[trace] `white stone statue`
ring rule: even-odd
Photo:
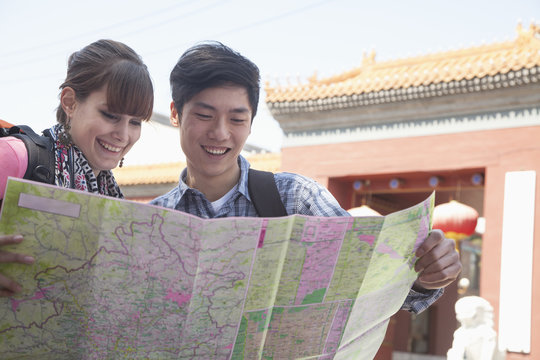
[[[497,348],[497,335],[493,327],[493,309],[487,300],[477,296],[467,296],[458,300],[455,305],[456,317],[461,325],[454,333],[452,348],[447,352],[447,360],[500,360],[505,359],[505,354]]]

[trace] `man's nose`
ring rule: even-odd
[[[210,133],[211,137],[217,140],[224,140],[228,138],[229,134],[229,129],[226,118],[220,118],[215,121],[213,125]]]

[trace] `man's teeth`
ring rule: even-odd
[[[108,150],[114,152],[119,152],[123,149],[122,148],[118,147],[115,147],[105,143],[101,142],[99,142],[101,146],[102,146]]]
[[[210,153],[216,155],[221,155],[225,153],[226,151],[226,149],[214,149],[206,148],[205,150]]]

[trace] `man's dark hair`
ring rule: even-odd
[[[258,67],[248,59],[220,42],[212,41],[196,45],[184,52],[171,72],[170,81],[172,96],[177,111],[181,113],[184,105],[196,95],[202,91],[208,88],[230,84],[238,85],[246,89],[252,112],[252,121],[256,114],[258,105],[260,88],[260,76]]]

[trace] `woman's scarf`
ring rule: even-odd
[[[60,139],[65,132],[65,127],[61,124],[56,124],[50,130],[51,135],[55,143],[55,156],[56,160],[55,173],[55,184],[62,187],[70,188],[103,195],[120,198],[124,197],[110,170],[102,170],[96,178],[93,171],[84,155],[76,146],[71,144],[67,146],[61,143]]]

